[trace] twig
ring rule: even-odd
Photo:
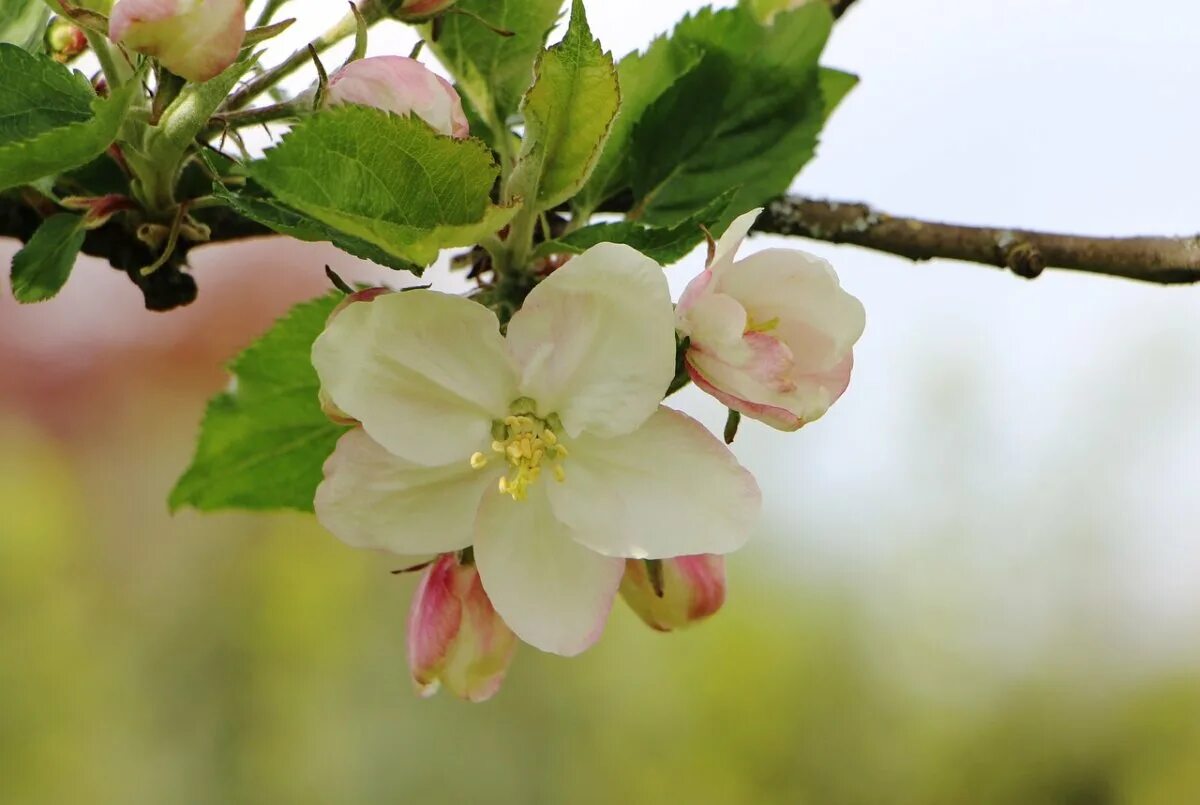
[[[359,26],[359,13],[369,26],[385,16],[386,10],[380,0],[362,0],[358,8],[358,13],[350,12],[339,22],[304,48],[299,49],[278,65],[260,73],[231,95],[223,107],[223,111],[235,111],[241,109],[262,93],[274,86],[281,80],[310,62],[310,47],[321,54],[338,42],[355,34]]]
[[[1119,237],[1091,237],[1013,229],[946,224],[891,216],[861,204],[786,197],[771,203],[755,224],[755,231],[802,237],[839,244],[851,244],[920,261],[936,258],[952,259],[1006,268],[1027,279],[1036,277],[1046,268],[1065,269],[1163,284],[1186,284],[1200,282],[1200,236],[1171,237],[1155,236]]]
[[[831,11],[834,19],[838,19],[843,16],[856,1],[857,0],[829,0]]]

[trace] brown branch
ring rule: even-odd
[[[834,19],[838,19],[843,16],[856,1],[857,0],[829,0],[831,11]]]
[[[1143,236],[1131,237],[1090,237],[1001,228],[945,224],[887,215],[862,204],[787,197],[771,202],[755,224],[755,231],[802,237],[839,244],[851,244],[920,261],[936,258],[952,259],[1006,268],[1025,278],[1036,278],[1045,268],[1065,269],[1164,284],[1184,284],[1200,282],[1200,236],[1178,237]]]

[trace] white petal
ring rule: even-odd
[[[659,264],[626,245],[603,243],[574,258],[534,288],[508,326],[507,340],[512,356],[521,370],[521,392],[537,401],[539,414],[559,413],[567,432],[573,436],[585,430],[605,437],[630,432],[654,412],[674,374],[675,337],[674,320],[666,278]]]
[[[486,494],[477,519],[474,554],[484,587],[497,612],[522,640],[542,650],[570,657],[583,651],[600,637],[624,570],[624,561],[599,555],[572,541],[566,528],[554,518],[543,490],[534,486],[527,499],[519,502],[500,494]]]
[[[718,241],[713,258],[708,267],[717,275],[721,274],[732,265],[736,253],[763,209],[760,207],[743,214],[732,222]]]
[[[865,324],[865,313],[859,300],[842,289],[835,271],[827,261],[806,252],[790,249],[767,249],[743,259],[720,277],[717,290],[734,297],[741,303],[754,323],[761,324],[777,319],[778,327],[770,333],[786,343],[801,371],[818,371],[832,368],[841,362],[862,334]]]
[[[739,347],[747,326],[747,313],[741,304],[731,296],[721,293],[709,293],[698,298],[687,313],[688,332],[694,344],[718,351]]]
[[[489,435],[493,419],[502,417],[516,395],[515,376],[493,313],[475,302],[456,296],[421,290],[378,296],[373,301],[353,304],[338,313],[314,344],[312,357],[323,388],[336,407],[363,424],[369,435],[397,456],[431,466],[466,460]]]
[[[421,466],[396,457],[372,440],[360,427],[344,434],[325,465],[325,478],[317,490],[314,505],[318,521],[339,539],[355,547],[378,548],[401,554],[437,554],[463,548],[472,543],[476,511],[486,490],[494,488],[498,474],[496,470],[473,470],[466,460],[442,467]]]
[[[741,466],[727,447],[692,418],[668,408],[662,407],[636,432],[609,440],[585,436],[572,443],[564,482],[545,481],[555,515],[571,528],[573,536],[583,544],[608,556],[639,558],[665,558],[690,554],[731,552],[744,545],[757,521],[761,505],[760,491],[752,475]]]

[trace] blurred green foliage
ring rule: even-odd
[[[958,679],[954,691],[919,690],[899,679],[849,597],[756,574],[764,548],[751,548],[730,567],[733,586],[727,608],[706,626],[674,635],[653,634],[620,606],[602,643],[571,662],[522,648],[503,691],[490,703],[473,707],[444,696],[423,702],[410,690],[403,651],[403,622],[414,579],[391,577],[388,557],[344,548],[305,516],[166,516],[162,491],[187,450],[184,439],[127,441],[107,433],[93,450],[0,417],[0,801],[18,803],[428,802],[433,803],[805,803],[1169,805],[1200,801],[1200,681],[1194,677],[1109,679],[1063,656],[1047,656],[1016,683],[986,676]],[[930,678],[946,678],[945,657],[933,649],[925,655]],[[187,434],[186,428],[164,420],[163,433]]]

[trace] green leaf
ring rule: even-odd
[[[830,110],[852,85],[852,76],[818,68],[818,59],[831,30],[832,18],[826,4],[816,2],[775,14],[770,25],[764,25],[750,8],[744,6],[716,11],[706,9],[681,21],[668,39],[656,41],[645,55],[628,57],[621,63],[623,109],[594,178],[578,199],[577,209],[587,213],[620,190],[631,189],[635,203],[633,216],[652,226],[673,226],[689,218],[723,193],[736,188],[736,195],[716,232],[735,216],[783,192],[813,154],[820,131]]]
[[[141,81],[131,80],[103,99],[90,94],[91,117],[69,121],[64,118],[69,114],[73,116],[77,108],[75,99],[51,110],[44,100],[35,102],[34,108],[41,110],[36,125],[40,129],[35,133],[29,117],[17,115],[23,121],[17,124],[28,136],[22,139],[0,136],[0,186],[0,190],[24,184],[86,164],[106,150],[116,138],[132,99],[141,91]],[[0,45],[0,64],[5,57],[11,58],[11,46]],[[46,120],[61,114],[55,127],[46,126]],[[69,95],[64,84],[60,99]],[[5,117],[0,113],[0,126]],[[25,78],[16,82],[24,85]]]
[[[261,159],[249,165],[249,174],[281,202],[342,233],[369,243],[395,258],[424,266],[434,261],[440,248],[470,245],[504,227],[515,213],[515,207],[498,207],[489,198],[499,170],[486,146],[476,139],[458,140],[437,134],[417,116],[400,117],[362,106],[346,105],[322,111],[297,126]]]
[[[785,191],[800,168],[810,159],[826,115],[817,62],[831,29],[832,16],[824,3],[812,3],[775,16],[771,25],[762,25],[745,6],[716,12],[706,10],[679,23],[672,39],[705,53],[697,65],[649,107],[635,127],[631,144],[634,193],[642,221],[666,225],[679,221],[723,191],[735,186],[740,188],[730,213],[735,215]]]
[[[724,218],[728,207],[736,194],[736,189],[723,194],[699,213],[673,227],[650,227],[631,221],[596,224],[584,227],[557,239],[540,243],[534,253],[534,257],[544,257],[553,254],[579,254],[598,243],[611,242],[629,245],[663,265],[668,265],[682,259],[704,240],[704,228],[711,229]]]
[[[6,144],[30,139],[58,127],[86,121],[92,116],[91,103],[96,96],[87,79],[80,73],[72,71],[46,56],[32,54],[14,44],[0,43],[0,92],[0,143]]]
[[[55,296],[66,282],[84,242],[85,234],[82,224],[82,216],[62,213],[54,215],[42,222],[28,242],[12,259],[11,285],[14,298],[20,303],[29,303],[47,300]]]
[[[449,14],[442,19],[442,28],[436,42],[427,36],[431,48],[490,126],[504,122],[514,113],[531,82],[534,63],[544,47],[547,36],[558,18],[562,0],[459,0],[455,10],[466,13]],[[504,37],[483,24],[480,20],[513,35]]]
[[[235,193],[219,183],[213,186],[212,193],[232,209],[245,217],[264,225],[283,235],[307,242],[328,242],[356,257],[374,262],[398,270],[408,270],[418,275],[423,272],[423,267],[397,258],[368,242],[341,232],[294,210],[288,208],[270,199],[244,192]]]
[[[29,51],[39,50],[50,13],[49,8],[39,0],[0,0],[0,43],[11,43]]]
[[[523,100],[521,109],[525,122],[523,146],[512,179],[512,187],[539,211],[556,206],[574,195],[587,180],[597,161],[620,103],[620,92],[612,58],[591,34],[581,0],[574,0],[570,26],[563,40],[543,53],[537,64],[534,83]]]
[[[614,121],[600,158],[588,182],[574,201],[575,207],[585,215],[595,210],[601,203],[632,183],[628,146],[636,122],[641,118],[647,107],[699,62],[701,54],[689,46],[664,37],[658,37],[644,53],[631,52],[617,66],[621,96],[619,113]]]
[[[345,428],[332,423],[323,415],[318,401],[319,381],[310,359],[311,347],[342,294],[332,294],[297,306],[233,361],[231,368],[237,380],[234,390],[217,395],[207,406],[194,459],[168,497],[172,512],[186,505],[205,511],[227,508],[312,510],[314,492],[322,477],[322,466]]]

